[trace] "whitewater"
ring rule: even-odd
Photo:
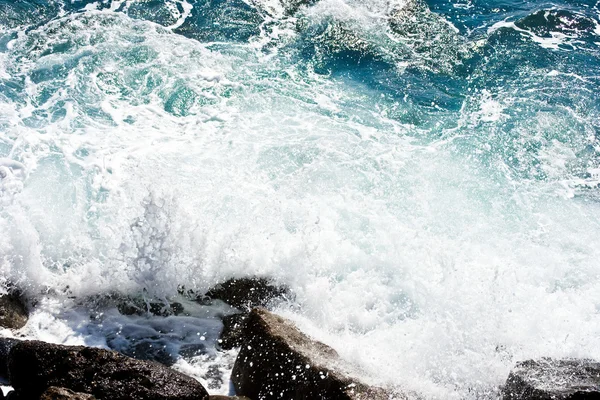
[[[426,399],[495,399],[515,362],[544,356],[600,359],[600,6],[596,1],[360,0],[281,1],[277,0],[168,0],[134,1],[0,0],[0,285],[17,285],[35,304],[28,324],[17,335],[60,343],[100,346],[125,351],[141,341],[176,355],[187,344],[206,343],[206,354],[179,357],[174,367],[199,379],[215,392],[230,393],[228,375],[236,354],[213,349],[221,327],[217,314],[232,312],[227,306],[202,306],[185,297],[186,292],[202,293],[230,277],[263,276],[288,287],[294,295],[275,309],[310,335],[334,348],[373,384],[419,393]],[[110,298],[114,293],[168,303],[183,302],[190,316],[122,316]]]

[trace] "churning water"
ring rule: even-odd
[[[14,283],[40,302],[24,332],[30,337],[127,349],[132,340],[151,340],[176,352],[181,344],[213,340],[220,327],[213,319],[122,317],[111,308],[93,315],[99,296],[114,293],[173,301],[181,285],[200,293],[222,279],[259,274],[290,286],[296,298],[278,310],[361,368],[372,382],[421,393],[427,399],[493,399],[515,361],[542,356],[600,357],[600,5],[593,0],[318,0],[0,0],[0,269],[5,283]],[[176,367],[206,380],[206,361],[225,371],[233,355],[212,355],[179,360]],[[227,392],[227,382],[213,383],[213,388]],[[198,307],[196,316],[209,312]]]

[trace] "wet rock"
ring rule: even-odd
[[[539,360],[530,360],[518,363],[509,376],[503,391],[503,400],[583,400],[600,399],[600,363],[588,360],[565,359],[560,360],[544,358]]]
[[[88,347],[56,345],[37,341],[24,341],[14,345],[10,351],[8,366],[11,385],[29,398],[39,396],[50,386],[64,387],[79,392],[91,394],[99,399],[124,400],[160,399],[195,400],[204,400],[208,398],[208,394],[201,384],[194,379],[154,362],[136,360],[112,351]]]
[[[21,341],[17,339],[7,338],[0,338],[0,380],[8,382],[8,360],[10,349],[16,344]]]
[[[429,9],[426,0],[406,0],[401,2],[394,2],[390,9],[388,21],[391,29],[414,54],[411,63],[418,64],[422,63],[445,70],[454,68],[470,55],[465,42],[453,27],[442,17]]]
[[[150,299],[143,296],[134,297],[115,292],[106,293],[89,296],[79,300],[80,304],[84,305],[95,312],[90,316],[97,320],[106,309],[114,307],[123,315],[132,315],[147,316],[148,314],[158,316],[163,316],[180,315],[185,313],[183,305],[178,302],[167,302],[166,300]]]
[[[182,303],[175,302],[168,304],[157,302],[151,302],[147,303],[142,299],[135,299],[129,298],[124,300],[117,305],[117,308],[122,315],[142,315],[151,314],[157,316],[163,316],[165,317],[173,315],[179,315],[183,313],[184,309]]]
[[[197,299],[203,304],[209,304],[214,300],[220,300],[234,307],[247,312],[256,307],[266,307],[276,299],[284,299],[290,297],[290,292],[287,287],[275,285],[265,278],[249,278],[231,279],[212,288],[201,298]]]
[[[41,395],[40,400],[95,400],[96,398],[90,394],[82,393],[78,393],[65,388],[55,387],[50,387]]]
[[[118,349],[120,353],[139,360],[154,361],[167,366],[172,366],[177,360],[177,354],[170,350],[169,343],[166,341],[157,340],[153,338],[148,338],[150,339],[136,341],[129,346]]]
[[[309,6],[315,4],[319,0],[280,0],[286,14],[291,15],[295,14],[298,10],[301,7],[307,5]]]
[[[336,351],[322,343],[313,340],[298,330],[292,322],[262,309],[254,309],[249,315],[243,330],[244,340],[234,366],[231,379],[238,394],[255,399],[271,400],[285,398],[300,399],[379,400],[402,397],[380,388],[369,387],[350,375],[350,368],[344,366]]]
[[[208,383],[208,389],[218,389],[223,385],[224,381],[223,377],[223,373],[218,365],[214,364],[209,366],[207,372],[202,376]]]
[[[233,314],[231,315],[225,316],[222,318],[223,326],[220,336],[218,340],[219,347],[224,350],[229,350],[240,345],[243,337],[242,334],[244,323],[246,316],[245,314]]]
[[[179,355],[184,358],[190,358],[206,354],[207,352],[206,345],[200,343],[195,344],[185,344],[181,346],[179,351]]]
[[[29,400],[24,396],[18,391],[17,391],[14,390],[7,393],[6,398],[8,400]]]
[[[22,297],[17,292],[13,292],[0,296],[0,327],[12,329],[20,329],[27,323],[28,317],[28,312]]]

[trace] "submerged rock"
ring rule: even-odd
[[[450,70],[460,63],[470,55],[465,42],[461,37],[456,29],[440,15],[431,11],[424,0],[406,0],[402,2],[395,2],[390,9],[388,22],[393,33],[407,46],[412,50],[414,59],[410,62],[418,64],[423,63],[437,69]]]
[[[65,388],[55,387],[50,387],[41,395],[40,400],[95,400],[96,398],[90,394],[74,392],[74,391]]]
[[[530,360],[518,363],[509,376],[503,391],[503,400],[583,400],[600,399],[600,363],[589,360],[581,360],[569,359],[559,360],[547,358],[537,360]]]
[[[295,14],[298,10],[301,7],[306,5],[309,6],[315,4],[319,0],[280,0],[281,4],[282,5],[284,9],[286,14],[291,15]]]
[[[168,304],[157,302],[146,302],[142,299],[127,298],[117,305],[117,308],[122,315],[145,315],[149,314],[157,316],[163,316],[165,317],[173,315],[177,316],[184,312],[183,306],[181,303],[175,302]]]
[[[13,292],[0,296],[0,327],[12,329],[19,329],[25,326],[28,320],[28,312],[22,297],[17,293]]]
[[[204,304],[209,304],[214,300],[220,300],[234,307],[247,312],[256,307],[266,307],[276,299],[284,299],[290,297],[290,292],[288,287],[275,285],[265,278],[250,278],[230,279],[212,288],[202,297],[197,300]]]
[[[126,400],[158,399],[169,400],[208,400],[208,394],[202,385],[192,378],[154,362],[136,360],[112,351],[89,347],[56,345],[37,341],[24,341],[14,345],[10,351],[8,364],[10,384],[28,398],[38,398],[48,387],[56,386],[94,395],[97,399]]]
[[[292,322],[262,309],[254,309],[249,315],[243,330],[244,340],[234,366],[231,378],[237,393],[255,399],[271,400],[284,398],[303,399],[385,400],[398,397],[384,389],[371,387],[350,376],[335,350],[322,343],[313,340],[298,330]]]

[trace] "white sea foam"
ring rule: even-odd
[[[509,28],[514,30],[531,39],[533,42],[538,43],[541,47],[555,50],[559,48],[559,46],[565,43],[566,39],[572,38],[576,38],[578,36],[570,36],[560,32],[550,32],[551,37],[544,37],[537,35],[533,32],[529,30],[520,28],[513,22],[506,21],[503,21],[496,23],[489,28],[488,29],[488,34],[492,33],[497,30],[503,28]]]
[[[27,90],[15,104],[0,104],[7,125],[0,154],[20,163],[29,173],[10,205],[0,212],[0,232],[9,232],[0,243],[0,272],[34,296],[50,291],[82,299],[114,291],[170,299],[182,284],[199,292],[230,276],[267,275],[293,288],[297,303],[277,310],[360,366],[373,382],[404,387],[438,399],[492,398],[515,361],[538,356],[600,357],[600,286],[597,267],[600,202],[581,202],[558,194],[557,181],[514,180],[494,158],[487,165],[455,152],[451,140],[418,142],[416,128],[387,118],[388,106],[369,94],[370,89],[358,83],[352,86],[293,69],[276,57],[267,58],[253,45],[204,45],[147,22],[132,20],[119,13],[91,11],[54,20],[15,39],[6,70],[27,82]],[[189,328],[214,340],[218,327],[213,320],[159,319],[120,316],[112,307],[104,310],[102,327],[89,318],[86,307],[59,296],[44,298],[23,333],[50,341],[103,345],[120,325],[128,329],[123,345],[142,332],[156,332],[164,322],[192,344]],[[464,125],[476,127],[502,122],[510,99],[494,92],[473,95],[473,111],[465,106]],[[540,159],[549,175],[562,180],[569,151],[557,142]],[[201,378],[207,364],[201,357],[177,362],[176,367]],[[556,123],[540,114],[528,122],[550,130]],[[359,21],[369,12],[361,9],[355,19]],[[20,169],[5,165],[12,175]],[[223,366],[234,356],[224,354]],[[216,391],[227,392],[226,382]]]

